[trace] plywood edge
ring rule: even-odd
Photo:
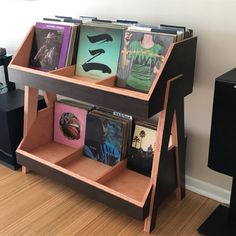
[[[64,80],[65,81],[72,82],[76,84],[83,85],[92,88],[104,91],[105,92],[107,92],[121,95],[145,101],[149,101],[150,97],[150,95],[148,94],[124,88],[116,87],[115,84],[116,77],[115,76],[101,80],[100,81],[92,78],[77,76],[75,75],[71,78],[68,77],[68,75],[66,76],[65,77],[60,74],[56,73],[56,79]]]
[[[81,149],[78,149],[73,153],[71,155],[67,156],[61,160],[55,163],[57,165],[62,166],[62,167],[66,165],[72,161],[81,157],[82,157],[83,149],[84,148],[79,148]]]
[[[49,78],[61,81],[68,83],[82,86],[111,93],[121,95],[128,97],[134,98],[138,100],[147,102],[150,98],[150,95],[148,94],[122,88],[112,86],[113,83],[109,82],[108,81],[106,85],[100,84],[99,84],[97,80],[93,79],[89,79],[85,77],[81,77],[73,75],[71,75],[71,70],[73,70],[73,67],[63,68],[62,73],[62,74],[58,73],[59,71],[46,72],[38,70],[33,69],[28,67],[19,65],[11,64],[10,69],[21,72],[27,73],[32,75],[32,80],[35,75],[38,76],[42,76],[45,81],[46,84],[47,82],[45,78]],[[18,76],[22,76],[24,75],[20,75]],[[42,83],[44,83],[43,80]],[[11,75],[14,76],[16,75]]]
[[[98,84],[106,86],[113,87],[115,86],[116,78],[117,80],[116,76],[113,76],[99,81],[96,83]]]
[[[170,151],[173,147],[174,149],[175,145],[173,141],[173,135],[171,134],[169,138],[168,151]]]
[[[64,168],[53,163],[51,163],[34,155],[31,153],[18,148],[17,151],[17,153],[26,157],[30,159],[34,160],[52,168],[59,171],[60,172],[72,177],[85,183],[95,187],[103,191],[113,195],[126,201],[143,209],[145,202],[141,202],[131,198],[127,196],[108,187],[96,182],[74,173],[68,170],[64,169]]]
[[[64,67],[56,70],[51,71],[48,73],[59,75],[70,77],[72,77],[75,73],[75,65],[71,65],[71,66]]]
[[[95,181],[101,184],[104,184],[105,183],[112,178],[113,178],[117,175],[125,168],[126,168],[127,164],[127,160],[124,160],[120,162],[116,165],[111,168],[111,169],[104,173],[104,175]]]
[[[150,192],[152,188],[152,183],[150,182],[145,193],[143,197],[142,202],[145,202],[147,199]]]
[[[134,98],[139,100],[148,101],[149,101],[150,97],[150,94],[140,92],[132,90],[126,89],[127,88],[122,88],[114,86],[110,86],[111,84],[111,82],[109,86],[108,85],[98,84],[97,82],[96,87],[97,88],[104,91],[121,95]]]
[[[30,150],[34,148],[49,142],[52,140],[53,134],[53,114],[54,110],[53,107],[48,107],[39,111],[37,115],[36,119],[27,133],[26,137],[24,139],[21,144],[21,148],[26,150]]]
[[[22,146],[25,140],[25,138],[23,137],[16,150],[17,153],[17,151],[22,149]]]
[[[32,43],[34,35],[34,26],[32,26],[28,33],[23,41],[23,42],[18,49],[15,55],[9,65],[10,68],[11,66],[12,65],[16,65],[27,66],[29,61],[30,53],[32,47]]]
[[[62,172],[75,178],[80,180],[97,188],[101,190],[111,194],[120,198],[126,201],[139,207],[143,207],[144,206],[144,202],[141,202],[131,198],[125,195],[110,188],[95,181],[90,180],[84,177],[67,170],[59,166],[52,165],[54,166],[53,168],[57,169]]]
[[[38,91],[37,89],[26,86],[25,85],[24,100],[24,129],[23,136],[25,137],[35,121],[37,116],[38,106]]]
[[[57,99],[57,97],[55,93],[47,92],[49,91],[44,91],[43,93],[44,99],[46,103],[47,107],[54,107],[55,102]]]

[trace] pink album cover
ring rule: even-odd
[[[86,122],[87,110],[74,106],[69,105],[58,102],[55,103],[54,120],[54,141],[63,144],[76,148],[84,147]]]

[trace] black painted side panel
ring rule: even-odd
[[[163,202],[167,197],[169,195],[174,192],[174,191],[176,188],[176,167],[175,152],[175,148],[172,148],[166,155],[166,157],[162,158],[160,162],[158,174],[157,189],[156,193],[157,201],[157,206],[160,206],[161,202]]]

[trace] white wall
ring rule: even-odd
[[[231,178],[222,175],[207,168],[208,149],[212,107],[214,83],[215,78],[236,66],[236,46],[235,42],[236,36],[236,13],[235,15],[236,4],[236,0],[164,0],[148,0],[144,1],[134,0],[121,0],[117,1],[105,0],[88,0],[84,1],[66,0],[9,0],[1,2],[0,25],[0,45],[6,47],[10,53],[14,54],[23,39],[29,28],[37,20],[56,15],[70,15],[74,17],[81,15],[92,15],[105,18],[123,18],[136,19],[143,22],[156,24],[161,23],[183,25],[194,29],[194,34],[198,36],[197,56],[196,65],[194,89],[193,93],[187,97],[185,101],[186,109],[185,120],[188,139],[187,154],[187,175],[214,185],[230,190],[231,186]]]

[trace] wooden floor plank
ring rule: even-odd
[[[0,181],[6,178],[10,175],[14,174],[14,171],[6,167],[1,165],[1,162],[0,165]]]
[[[0,166],[0,235],[18,236],[36,236],[40,235],[61,236],[77,235],[81,236],[85,235],[132,236],[147,236],[148,234],[143,232],[143,221],[138,221],[107,206],[94,200],[92,200],[70,188],[52,180],[43,177],[32,172],[28,174],[23,174],[19,171],[13,171],[3,166]],[[218,204],[217,202],[201,196],[197,194],[187,191],[186,197],[182,201],[176,200],[175,195],[172,195],[159,207],[156,227],[150,235],[169,236],[198,236],[197,229]]]
[[[92,222],[96,220],[99,216],[104,214],[104,210],[105,211],[108,209],[103,204],[91,201],[88,201],[89,207],[88,205],[84,205],[88,208],[85,211],[81,212],[78,214],[76,214],[76,219],[66,225],[61,229],[60,230],[57,235],[63,236],[66,235],[75,235],[80,233],[78,232],[84,229],[84,228],[89,227],[88,225]]]
[[[1,180],[0,181],[0,190],[1,188],[0,195],[0,205],[5,203],[6,200],[7,202],[12,198],[16,198],[16,195],[20,193],[23,189],[25,190],[29,189],[33,187],[33,185],[37,185],[40,182],[44,181],[45,179],[41,177],[36,175],[32,175],[26,176],[27,175],[20,173],[22,172],[15,172],[17,173],[8,176],[8,177]]]
[[[93,235],[103,236],[104,235],[117,235],[132,219],[132,218],[120,213],[117,211],[110,208],[109,208],[88,225],[87,226],[87,227],[77,233],[76,235],[82,236]]]
[[[218,205],[219,203],[210,199],[208,199],[198,210],[186,223],[183,227],[183,228],[178,231],[177,235],[188,235],[195,236],[199,235],[196,230],[205,220]]]
[[[195,194],[191,192],[187,192],[187,194],[185,198],[181,201],[179,201],[175,199],[173,199],[172,203],[176,202],[175,203],[173,208],[172,204],[171,206],[162,207],[159,212],[159,222],[157,218],[157,226],[154,230],[153,233],[159,235],[177,235],[178,231],[176,227],[178,226],[178,229],[183,227],[188,221],[198,210],[207,200],[206,198]]]
[[[121,232],[116,235],[120,236],[135,236],[142,232],[143,230],[143,222],[135,219],[134,219],[128,224],[127,225]]]
[[[39,190],[34,186],[27,191],[23,191],[15,195],[15,198],[12,197],[11,199],[4,204],[1,204],[0,209],[1,214],[0,215],[0,229],[2,229],[13,223],[35,208],[39,205],[48,200],[51,197],[46,193],[42,192]]]
[[[66,200],[70,202],[69,198],[75,194],[74,191],[68,189],[64,190],[62,188],[60,185],[61,189],[54,189],[55,193],[53,197],[51,193],[48,194],[47,192],[47,196],[49,196],[48,200],[46,200],[38,204],[31,211],[27,212],[23,211],[21,217],[17,219],[13,222],[7,227],[0,229],[0,235],[4,235],[9,232],[13,235],[17,234],[18,230],[24,231],[29,230],[30,232],[34,230],[33,228],[32,230],[32,223],[33,223],[38,220],[41,222],[39,218],[48,219],[47,216],[52,209],[56,208],[61,205],[63,205]],[[35,194],[39,194],[41,192],[36,189],[35,190]],[[39,197],[37,198],[41,198],[41,194],[37,196]],[[51,221],[47,220],[45,221],[48,223]],[[46,183],[45,186],[48,184],[50,185],[50,183]]]

